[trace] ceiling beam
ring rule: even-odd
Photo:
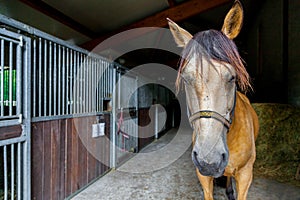
[[[198,14],[205,11],[232,1],[233,0],[190,0],[181,4],[171,7],[168,9],[153,15],[130,25],[108,34],[100,36],[90,41],[85,43],[81,46],[86,49],[91,50],[103,41],[111,36],[126,30],[143,27],[167,27],[167,22],[166,18],[169,18],[176,22],[180,22]],[[138,37],[136,35],[131,37]],[[126,39],[130,39],[127,36]],[[140,34],[145,34],[144,32]]]
[[[169,7],[174,7],[176,4],[175,0],[168,0]]]
[[[47,4],[41,0],[18,0],[20,1],[36,10],[43,13],[48,16],[67,26],[90,38],[96,38],[96,35],[98,35],[83,25],[72,19],[56,9]]]

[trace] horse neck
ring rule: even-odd
[[[229,133],[227,134],[236,134],[236,131],[232,131],[232,130],[236,130],[238,127],[236,126],[239,126],[243,125],[245,118],[246,113],[244,112],[247,112],[247,105],[250,105],[250,103],[247,97],[241,93],[237,91],[236,98],[236,105],[232,122]]]

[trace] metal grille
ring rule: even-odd
[[[2,165],[0,167],[1,172],[0,175],[0,198],[5,200],[10,199],[23,199],[25,196],[24,190],[25,191],[28,179],[27,173],[28,169],[26,164],[27,156],[27,150],[26,143],[24,138],[19,138],[17,139],[0,141],[0,157]]]
[[[133,149],[136,149],[138,146],[138,140],[137,142],[138,134],[138,126],[137,128],[138,119],[136,118],[132,118],[128,117],[130,118],[125,118],[121,128],[124,133],[128,134],[128,137],[124,137],[121,133],[120,137],[117,138],[116,144],[122,151],[127,152],[129,151],[134,152]]]
[[[33,77],[32,90],[33,100],[32,113],[33,117],[45,117],[82,114],[101,112],[103,111],[103,101],[106,99],[111,97],[114,71],[109,62],[98,56],[94,55],[89,55],[85,52],[64,46],[55,42],[41,38],[38,38],[33,41]]]
[[[30,46],[29,38],[25,36],[10,31],[5,29],[0,29],[0,125],[1,129],[0,150],[0,199],[27,199],[30,195],[30,125],[29,113],[27,109],[30,105],[28,99],[30,91],[27,85],[30,72],[28,64],[30,57],[28,50]],[[18,130],[20,135],[16,136],[14,132],[10,132],[8,127],[13,125],[20,128]]]
[[[0,120],[4,120],[8,119],[17,118],[20,116],[21,112],[20,113],[21,108],[20,103],[21,98],[20,87],[17,85],[20,84],[21,57],[22,38],[16,38],[17,36],[12,35],[12,37],[3,36],[8,34],[6,30],[1,30],[0,33]]]

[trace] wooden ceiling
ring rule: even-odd
[[[169,0],[162,0],[150,1],[154,2],[158,5],[153,7],[151,11],[145,11],[145,13],[153,13],[144,17],[145,16],[140,15],[130,20],[133,22],[129,24],[125,22],[118,25],[110,29],[109,28],[105,29],[106,23],[109,24],[113,16],[119,12],[119,10],[109,11],[112,16],[106,15],[108,19],[101,20],[102,24],[98,25],[98,27],[103,27],[101,31],[97,30],[82,19],[85,18],[86,13],[93,12],[98,12],[96,11],[80,11],[80,7],[92,9],[92,6],[84,5],[82,4],[91,4],[95,7],[95,0],[77,1],[78,5],[76,9],[76,1],[70,4],[72,1],[63,1],[63,3],[59,3],[59,1],[35,0],[18,0],[23,3],[69,27],[91,39],[84,42],[81,46],[89,50],[93,49],[98,44],[107,38],[117,33],[134,28],[145,27],[167,27],[167,17],[177,22],[182,22],[205,11],[234,1],[232,0],[187,0],[183,1]],[[98,18],[94,18],[93,26],[97,26],[97,22],[101,15],[101,7],[106,8],[109,2],[116,5],[111,5],[111,7],[118,8],[118,1],[98,1],[98,9],[100,14],[94,15]],[[143,9],[139,7],[138,1],[126,0],[121,1],[127,3],[134,10]],[[133,12],[122,10],[128,15],[133,15]],[[79,14],[81,18],[76,18]],[[78,14],[75,14],[77,10]],[[162,1],[158,4],[157,2]],[[89,21],[91,21],[90,17]]]
[[[167,27],[167,22],[166,18],[169,18],[177,22],[181,22],[200,13],[210,9],[224,4],[230,2],[230,0],[190,0],[176,6],[173,1],[169,0],[170,4],[170,8],[167,9],[150,16],[146,17],[146,18],[122,28],[119,29],[107,34],[98,36],[98,37],[82,45],[85,49],[92,49],[98,44],[107,38],[114,34],[127,30],[135,28],[146,27]]]
[[[108,38],[124,31],[142,27],[167,27],[167,17],[178,23],[193,34],[199,31],[212,28],[216,29],[220,29],[222,25],[224,17],[235,0],[140,0],[70,0],[11,0],[0,2],[0,13],[34,27],[86,49],[91,50],[100,43]],[[130,68],[145,62],[155,61],[159,59],[163,62],[167,62],[176,63],[177,57],[160,51],[145,50],[136,51],[122,56],[121,60],[126,60],[125,66]],[[247,26],[251,26],[256,16],[257,9],[263,0],[241,0],[245,11],[245,22],[242,32],[247,33]],[[140,33],[127,35],[124,38],[114,41],[112,45],[119,45],[123,43],[131,43],[131,41],[141,41],[145,35],[150,34],[146,32],[138,32]],[[108,54],[110,55],[114,53],[112,47]]]

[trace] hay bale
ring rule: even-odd
[[[281,104],[262,104],[256,103],[252,104],[259,117],[260,128],[259,135],[256,142],[256,147],[257,157],[254,168],[255,174],[269,177],[277,180],[281,182],[288,182],[300,186],[300,181],[295,180],[295,176],[300,160],[300,108],[289,105]]]

